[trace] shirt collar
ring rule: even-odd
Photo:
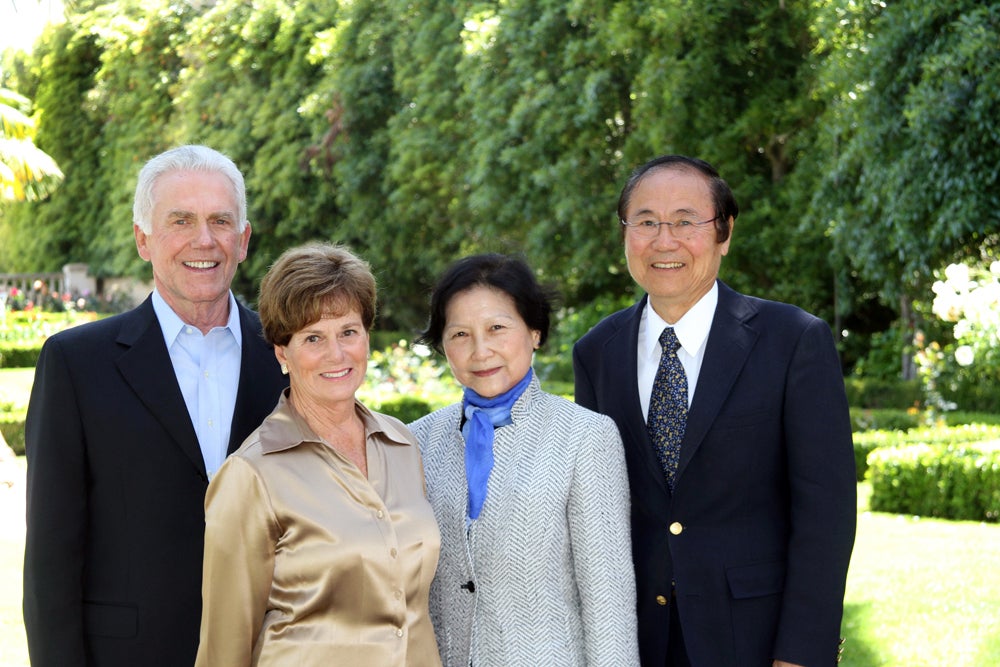
[[[694,304],[673,326],[682,348],[690,355],[696,356],[704,345],[709,333],[718,301],[718,283],[714,281],[709,291]],[[671,326],[657,314],[648,299],[642,316],[645,320],[646,329],[649,333],[645,339],[645,354],[650,357],[659,355],[659,336],[664,328]]]
[[[289,401],[290,389],[286,388],[282,393],[275,409],[260,427],[259,436],[262,452],[267,454],[291,449],[305,442],[326,442],[312,430],[304,418],[297,412]],[[377,433],[381,433],[383,442],[396,445],[414,445],[413,437],[401,422],[386,415],[372,412],[359,401],[355,400],[355,409],[364,424],[366,439]]]
[[[185,326],[188,326],[167,303],[154,287],[152,294],[152,305],[159,323],[168,349],[172,346],[177,337]],[[229,295],[229,317],[225,327],[231,332],[238,346],[242,347],[242,335],[237,304],[231,290]]]

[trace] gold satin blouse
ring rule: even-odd
[[[290,405],[285,394],[266,420],[223,465],[210,483],[206,499],[206,525],[201,638],[196,667],[280,666],[299,667],[344,665],[411,666],[441,666],[428,609],[428,593],[438,560],[440,537],[433,513],[426,499],[419,450],[411,433],[398,421],[355,404],[366,431],[368,478],[316,435]]]

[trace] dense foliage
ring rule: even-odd
[[[58,161],[66,181],[44,201],[1,205],[0,264],[7,271],[58,270],[65,262],[87,262],[96,276],[149,275],[132,242],[130,200],[138,167],[153,153],[181,142],[204,142],[230,154],[247,175],[253,231],[250,257],[238,275],[237,292],[252,303],[259,278],[282,249],[315,237],[346,242],[372,262],[382,286],[379,328],[413,332],[423,324],[428,286],[445,265],[460,254],[484,250],[520,251],[564,295],[563,334],[552,340],[559,354],[594,321],[635,296],[624,263],[614,210],[619,189],[633,166],[666,151],[697,155],[715,163],[736,191],[742,208],[722,277],[740,290],[795,303],[826,318],[843,338],[845,368],[869,354],[870,341],[900,318],[891,359],[899,359],[899,341],[911,340],[935,269],[956,258],[991,254],[997,242],[1000,162],[1000,2],[968,0],[812,0],[808,2],[499,0],[206,1],[75,1],[66,22],[47,29],[30,55],[6,53],[0,83],[32,99],[40,116],[36,144]]]

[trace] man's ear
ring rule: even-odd
[[[726,240],[721,244],[720,253],[722,256],[726,256],[728,254],[730,243],[732,236],[735,223],[735,220],[732,216],[728,219],[729,233]]]
[[[245,260],[248,254],[248,245],[252,230],[249,221],[248,221],[244,229],[241,233],[241,238],[239,262],[241,262]]]
[[[139,256],[146,261],[150,261],[150,252],[148,246],[148,236],[137,224],[133,224],[133,228],[136,245]]]

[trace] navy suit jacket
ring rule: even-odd
[[[149,298],[133,311],[61,332],[46,341],[37,365],[26,422],[27,486],[27,525],[24,571],[24,618],[31,661],[35,667],[106,666],[180,666],[193,664],[199,640],[205,497],[208,481],[200,448]],[[230,453],[270,413],[286,383],[270,346],[263,341],[257,315],[241,306],[242,364],[229,446]]]
[[[830,329],[823,321],[795,307],[741,295],[719,282],[719,298],[687,422],[673,494],[669,490],[646,429],[636,383],[638,327],[647,298],[604,319],[574,345],[575,399],[584,406],[612,417],[619,426],[625,449],[632,499],[632,530],[641,659],[644,665],[665,665],[673,583],[688,655],[694,665],[763,667],[776,658],[814,667],[836,663],[846,577],[856,525],[856,483],[850,422],[840,365]]]

